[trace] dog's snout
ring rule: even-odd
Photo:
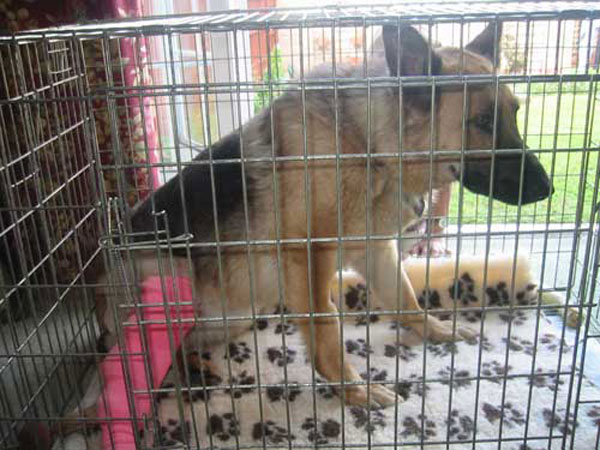
[[[555,190],[552,182],[549,178],[545,178],[545,183],[542,189],[539,193],[539,199],[541,200],[545,199],[554,194]]]
[[[527,204],[539,201],[545,200],[554,193],[554,188],[551,183],[543,181],[539,183],[531,183],[529,182],[525,183],[522,189],[522,204]]]
[[[545,199],[548,198],[549,194],[548,193],[544,193],[540,192],[535,200],[536,201],[540,201]],[[554,188],[552,188],[552,195],[554,192]]]
[[[511,155],[497,157],[493,169],[493,188],[490,192],[490,183],[492,179],[492,168],[491,161],[482,161],[467,163],[463,178],[463,185],[475,193],[486,195],[511,205],[525,205],[546,199],[554,193],[554,187],[543,166],[533,154],[526,152],[523,160],[521,156],[516,157]]]
[[[554,189],[552,181],[537,158],[530,154],[529,154],[525,161],[525,180],[523,180],[523,203],[526,204],[544,200],[554,194]]]

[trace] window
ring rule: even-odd
[[[150,60],[153,83],[168,91],[165,95],[156,97],[157,122],[160,144],[158,160],[163,163],[173,164],[179,162],[184,163],[193,159],[199,151],[237,128],[252,116],[254,94],[250,92],[239,93],[235,84],[253,80],[250,31],[237,31],[235,37],[233,32],[210,33],[210,37],[199,32],[181,33],[151,37],[149,41]],[[232,0],[198,0],[172,1],[151,0],[146,10],[149,15],[167,15],[199,12],[246,7],[245,2],[233,4]],[[160,169],[160,185],[177,173],[177,168],[171,165]],[[212,84],[208,93],[204,90],[207,82]]]

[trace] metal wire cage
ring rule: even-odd
[[[134,424],[136,445],[141,448],[204,448],[365,447],[509,449],[599,448],[600,393],[597,376],[597,273],[600,241],[597,228],[599,119],[600,7],[596,2],[501,2],[489,1],[231,11],[90,24],[25,32],[0,38],[0,442],[4,449],[53,442],[56,448],[101,448],[99,425],[122,419]],[[273,102],[290,91],[300,96],[304,116],[306,98],[321,90],[336,99],[349,91],[369,99],[378,88],[410,86],[431,92],[434,98],[447,85],[464,92],[478,82],[495,86],[497,104],[500,85],[513,91],[522,103],[516,119],[526,147],[540,159],[556,189],[549,199],[530,205],[509,206],[471,193],[455,182],[443,232],[429,226],[420,236],[430,243],[440,238],[456,257],[449,264],[450,280],[437,278],[434,260],[424,259],[420,284],[412,280],[424,317],[447,317],[456,335],[460,320],[469,322],[482,336],[464,343],[414,342],[402,325],[380,319],[400,314],[397,309],[371,307],[371,274],[353,285],[343,284],[341,255],[337,261],[337,288],[345,299],[336,312],[290,310],[282,280],[273,288],[275,309],[261,311],[254,298],[261,295],[249,287],[245,311],[228,309],[222,262],[233,249],[248,259],[239,271],[283,270],[279,259],[284,246],[302,246],[309,253],[319,245],[359,243],[368,247],[386,239],[414,244],[415,234],[375,235],[367,224],[363,234],[289,237],[279,225],[274,237],[232,237],[219,232],[219,218],[210,224],[210,238],[200,240],[192,229],[173,229],[169,214],[152,204],[151,222],[140,228],[131,222],[131,206],[180,176],[185,167],[210,167],[208,197],[218,200],[214,174],[220,164],[263,165],[274,180],[283,166],[296,162],[305,175],[298,189],[308,198],[319,195],[308,181],[314,164],[331,161],[339,167],[353,158],[366,162],[368,180],[382,157],[401,163],[411,156],[404,153],[372,155],[370,144],[350,158],[341,151],[343,130],[336,130],[335,153],[315,156],[306,150],[294,156],[271,153],[216,160],[211,153],[219,141],[259,114],[274,115]],[[143,417],[95,417],[104,386],[96,371],[112,344],[123,345],[127,329],[152,325],[143,315],[136,261],[149,256],[158,263],[161,278],[183,268],[184,276],[198,277],[195,259],[201,251],[213,252],[215,299],[203,304],[192,319],[174,318],[175,322],[193,322],[198,335],[178,348],[170,342],[173,366],[166,380],[145,390],[151,396],[151,411]],[[500,65],[490,74],[425,74],[419,77],[368,74],[372,61],[384,59],[384,48],[378,40],[383,25],[416,27],[434,52],[440,45],[463,49],[490,23],[502,30]],[[318,320],[335,316],[346,320],[337,332],[343,345],[340,357],[354,361],[360,380],[331,380],[320,373],[306,346],[316,346]],[[390,407],[344,405],[344,387],[366,384],[369,397],[375,385],[386,386],[399,396]],[[277,256],[274,268],[254,267],[252,254],[265,247]],[[562,298],[562,303],[520,304],[533,283],[540,298]],[[480,289],[487,300],[470,307],[457,302],[458,288],[467,295]],[[107,340],[95,316],[113,316],[117,336]],[[491,271],[494,252],[510,255],[502,277]],[[252,205],[246,196],[240,207],[241,225],[248,228]],[[99,289],[118,299],[99,314]],[[133,388],[130,372],[126,374],[130,407],[142,392]],[[340,76],[346,63],[363,69],[358,76]],[[149,378],[153,357],[145,346],[141,354]],[[331,71],[316,78],[306,75],[324,62]],[[462,270],[461,259],[477,265],[479,277]],[[311,322],[308,343],[299,338],[303,321]],[[519,272],[522,253],[527,253],[531,274]],[[419,156],[433,165],[433,145]],[[331,223],[340,223],[343,210],[331,210]],[[310,212],[298,211],[298,221],[310,222]],[[580,322],[573,330],[567,326],[569,313]],[[371,124],[373,107],[365,107],[365,122]],[[336,127],[344,111],[331,111]],[[278,220],[277,206],[264,220]],[[121,351],[124,360],[140,356]],[[170,319],[163,323],[176,336]],[[439,296],[455,300],[448,307]]]

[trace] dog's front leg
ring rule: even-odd
[[[336,269],[336,250],[331,248],[321,248],[314,246],[312,250],[312,274],[310,278],[313,295],[311,305],[308,286],[308,256],[304,254],[294,254],[293,263],[294,270],[288,270],[289,276],[286,276],[286,290],[293,309],[299,313],[331,314],[324,317],[316,317],[299,320],[299,324],[316,369],[329,381],[350,383],[344,389],[345,403],[365,406],[369,404],[374,407],[391,405],[395,403],[397,397],[394,393],[383,386],[374,384],[370,386],[370,396],[365,385],[359,385],[354,383],[363,381],[356,370],[350,363],[347,358],[342,359],[344,349],[341,341],[340,330],[340,321],[337,308],[330,296],[330,283]]]
[[[467,328],[457,326],[454,331],[451,322],[444,322],[431,315],[426,315],[418,303],[416,296],[411,283],[399,260],[395,245],[393,241],[383,242],[371,242],[370,249],[369,263],[371,270],[367,271],[365,246],[356,246],[346,251],[346,257],[350,259],[352,267],[365,277],[370,277],[369,287],[373,293],[371,297],[371,308],[380,307],[387,310],[398,310],[399,314],[393,317],[404,325],[410,326],[424,338],[436,341],[451,341],[474,337],[475,333]],[[398,299],[398,290],[400,295]]]

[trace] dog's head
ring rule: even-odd
[[[413,170],[422,170],[422,178],[428,181],[430,174],[434,188],[460,179],[466,188],[476,193],[485,195],[509,204],[527,204],[545,199],[554,191],[547,174],[535,155],[527,151],[523,152],[524,145],[518,129],[516,118],[519,102],[506,85],[493,82],[436,86],[434,93],[430,87],[404,87],[402,95],[405,149],[428,150],[433,145],[434,150],[465,150],[464,157],[439,154],[433,167],[427,162],[416,164]],[[467,76],[493,74],[499,60],[499,41],[502,26],[493,22],[462,51],[457,48],[445,48],[433,49],[419,32],[410,26],[383,26],[383,40],[388,71],[393,76],[455,75],[460,74]]]

